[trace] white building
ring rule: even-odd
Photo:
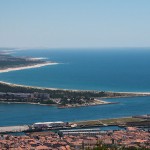
[[[45,128],[58,127],[62,127],[66,124],[65,123],[61,121],[56,121],[58,122],[42,122],[34,123],[33,126],[35,128]]]

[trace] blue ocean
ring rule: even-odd
[[[60,63],[57,65],[46,66],[44,67],[17,71],[5,73],[0,73],[0,80],[3,81],[19,84],[35,86],[56,88],[65,89],[93,90],[114,91],[137,91],[146,92],[150,91],[150,48],[120,48],[108,49],[54,49],[26,50],[14,51],[13,56],[20,56],[43,57],[49,60]]]
[[[38,50],[34,49],[15,51],[12,54],[15,56],[43,57],[51,61],[58,62],[58,65],[45,66],[45,67],[17,71],[5,73],[0,73],[0,80],[2,81],[25,85],[45,87],[65,89],[99,90],[108,91],[115,91],[150,92],[150,48],[126,48],[108,49],[42,49]],[[89,120],[111,118],[124,117],[136,115],[150,114],[150,97],[136,97],[132,98],[127,98],[107,99],[107,101],[115,102],[119,102],[119,104],[93,106],[76,108],[60,109],[56,107],[26,104],[0,104],[0,126],[12,125],[27,124],[31,124],[35,122],[44,121],[66,121]]]

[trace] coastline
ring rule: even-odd
[[[59,109],[72,108],[84,107],[93,106],[102,105],[115,104],[119,104],[116,102],[109,102],[102,100],[94,99],[94,101],[86,104],[69,104],[62,106],[58,106]]]
[[[13,71],[23,70],[27,69],[38,68],[51,65],[56,65],[59,63],[53,62],[43,62],[45,63],[41,63],[27,66],[17,67],[12,68],[0,69],[0,73],[12,72]]]
[[[59,109],[72,108],[85,107],[92,106],[103,105],[114,104],[118,104],[116,103],[110,102],[99,100],[95,100],[95,102],[87,104],[86,106],[86,104],[80,105],[74,105],[76,104],[72,105],[61,106],[58,104],[44,104],[40,103],[28,102],[12,102],[0,101],[0,105],[1,103],[4,104],[27,104],[36,105],[51,106],[55,106]]]
[[[101,105],[112,104],[116,104],[118,103],[109,102],[101,100],[102,99],[113,98],[131,97],[146,96],[150,96],[150,92],[119,92],[109,91],[105,91],[105,93],[110,94],[109,96],[105,97],[103,97],[100,99],[94,99],[94,101],[89,103],[79,104],[75,104],[59,105],[55,104],[56,107],[61,109],[66,108],[72,108],[83,107],[92,106]],[[18,84],[9,83],[9,82],[0,81],[0,84],[9,85],[7,86],[16,87],[21,87],[30,89],[35,90],[33,89],[43,90],[56,91],[60,90],[58,91],[76,92],[101,92],[103,91],[86,90],[82,90],[68,89],[50,88],[46,87],[30,86]],[[32,65],[19,67],[13,68],[0,69],[0,73],[2,73],[14,71],[28,69],[37,68],[50,65],[56,65],[59,63],[53,62],[42,62],[44,63],[40,63]],[[35,103],[29,102],[7,102],[8,104],[11,103],[24,103],[31,104],[42,105],[46,105],[53,106],[50,104]],[[110,96],[114,94],[120,94],[120,96]]]
[[[64,89],[58,88],[44,87],[34,86],[18,84],[2,81],[0,81],[0,84],[5,84],[11,86],[21,87],[28,88],[32,88],[44,90],[58,90],[67,91],[80,92],[85,91],[96,92],[100,92],[100,90],[87,90],[71,89]],[[0,69],[0,73],[5,73],[15,71],[30,69],[44,67],[44,66],[55,65],[60,64],[56,62],[45,61],[47,62],[44,62],[36,64],[24,66],[16,67],[12,68]],[[150,96],[150,92],[129,92],[113,91],[106,91],[104,92],[111,93],[126,94],[130,94],[130,96]],[[29,58],[32,60],[38,60],[45,59],[47,58],[40,57],[38,58]],[[105,98],[113,98],[111,97],[102,97]],[[123,97],[128,97],[126,96],[120,96]],[[117,97],[115,98],[119,98],[121,97]]]
[[[4,84],[14,87],[20,87],[29,88],[33,89],[31,88],[35,89],[48,90],[61,90],[61,89],[55,88],[48,88],[44,87],[46,88],[42,87],[34,86],[30,86],[19,84],[12,83],[8,82],[0,81],[0,84]],[[65,90],[65,89],[62,89],[62,90],[66,91]],[[72,91],[71,89],[70,91]]]
[[[72,89],[68,89],[52,88],[47,87],[33,86],[25,85],[12,83],[3,81],[0,81],[0,84],[3,84],[8,85],[14,87],[21,87],[34,89],[47,90],[53,90],[51,91],[59,90],[63,91],[78,92],[83,92],[87,91],[92,92],[99,92],[101,91],[87,90],[82,90]],[[122,96],[110,97],[103,97],[103,99],[112,98],[119,98],[126,97],[130,97],[135,96],[133,97],[138,96],[150,96],[150,92],[123,92],[117,91],[119,92],[115,91],[116,92],[112,91],[104,91],[107,93],[113,93],[126,94],[130,94],[127,96],[128,95],[124,96],[126,95]]]
[[[0,105],[1,103],[4,104],[26,104],[37,105],[50,106],[57,106],[57,104],[44,104],[40,103],[28,102],[12,102],[0,101]]]
[[[34,89],[47,90],[57,90],[66,91],[81,92],[89,91],[90,92],[101,92],[97,90],[86,90],[70,89],[65,89],[55,88],[45,87],[35,86],[31,86],[19,84],[12,83],[3,81],[0,81],[0,84],[4,84],[14,87],[12,86],[17,87],[21,87]],[[129,92],[113,91],[104,91],[108,93],[112,93],[127,94],[132,94],[130,95],[128,97],[131,96],[150,96],[150,92]],[[103,97],[104,99],[107,98],[116,98],[126,97],[128,96],[119,96],[117,97],[117,96],[115,97]],[[55,66],[55,64],[59,64],[58,63],[54,63]],[[49,64],[52,65],[54,65],[53,64]]]

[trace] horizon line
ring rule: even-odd
[[[42,48],[47,49],[114,49],[117,48],[115,49],[121,48],[121,49],[136,48],[147,48],[145,49],[150,48],[150,46],[116,46],[108,47],[110,46],[106,47],[46,47],[42,46],[34,47],[7,47],[3,46],[1,47],[0,48],[1,49],[7,49],[5,50],[9,49],[8,50],[10,49],[19,50],[34,49],[32,50],[37,49],[44,49]]]

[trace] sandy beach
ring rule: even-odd
[[[36,89],[40,89],[45,90],[45,89],[52,90],[61,90],[57,88],[48,88],[44,87],[46,88],[42,87],[34,86],[30,86],[18,84],[9,83],[9,82],[0,81],[1,84],[4,84],[15,87],[15,86],[18,87],[32,88]],[[63,90],[64,90],[66,89],[61,89]]]
[[[27,66],[18,67],[14,68],[0,69],[0,73],[4,73],[14,71],[22,70],[34,68],[39,68],[45,66],[53,65],[57,65],[59,63],[50,62],[46,62],[44,63],[38,64]]]
[[[62,106],[58,106],[58,108],[62,109],[66,108],[70,108],[83,107],[92,106],[101,105],[114,104],[118,104],[116,103],[110,102],[98,99],[94,99],[94,101],[92,102],[81,104],[69,104]]]
[[[70,89],[66,89],[52,88],[45,87],[31,86],[24,85],[20,84],[16,84],[2,81],[0,81],[1,84],[5,84],[11,86],[21,87],[30,88],[39,89],[46,90],[44,89],[51,90],[55,90],[70,91],[78,92],[81,91],[91,91],[89,90],[82,90]],[[109,91],[105,91],[108,92],[113,93],[128,94],[133,94],[133,96],[150,96],[150,92],[119,92]],[[126,96],[119,96],[122,97],[128,97]],[[109,98],[108,97],[103,97],[103,99],[105,98]],[[118,98],[120,97],[115,97]],[[111,98],[110,96],[109,99],[110,98]],[[114,98],[113,96],[112,98]]]

